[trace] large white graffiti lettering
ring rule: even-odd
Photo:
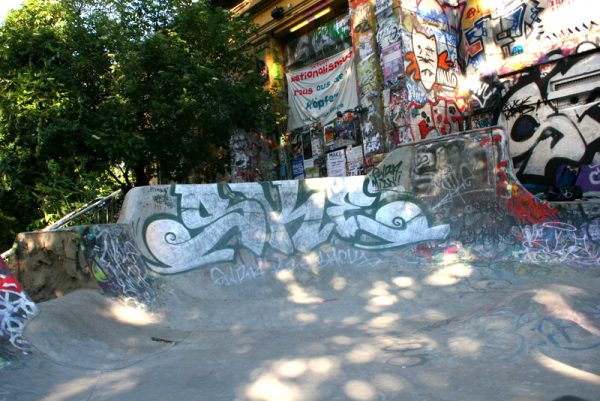
[[[375,250],[394,248],[429,240],[442,240],[449,234],[449,225],[430,226],[430,220],[425,212],[414,200],[402,195],[376,191],[367,178],[359,176],[345,179],[330,178],[301,181],[285,181],[268,183],[220,184],[201,186],[176,185],[171,192],[179,199],[178,216],[156,216],[145,223],[144,238],[148,249],[156,260],[150,262],[153,270],[162,273],[176,273],[219,262],[233,262],[241,249],[246,249],[258,257],[264,257],[267,251],[285,255],[302,254],[309,252],[336,237],[357,248]]]
[[[597,89],[591,84],[584,90],[562,101],[556,92],[555,82],[568,82],[576,78],[592,65],[598,65],[600,55],[596,54],[578,59],[562,60],[538,70],[508,78],[504,85],[509,87],[503,95],[502,102],[495,115],[496,123],[504,127],[510,135],[510,150],[513,161],[518,170],[517,175],[522,182],[549,185],[558,185],[557,177],[564,165],[576,167],[591,164],[598,159],[597,155],[600,150],[600,102],[597,98]]]

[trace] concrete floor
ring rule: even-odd
[[[370,401],[391,400],[414,401],[498,401],[528,400],[551,401],[600,400],[600,270],[520,265],[475,266],[462,263],[405,267],[399,260],[370,270],[349,266],[330,271],[294,273],[287,271],[248,279],[239,285],[218,286],[203,271],[167,278],[160,285],[158,303],[144,310],[133,303],[106,298],[91,290],[81,290],[39,305],[42,312],[28,324],[25,335],[34,350],[27,356],[3,351],[0,372],[0,401],[57,400],[107,401],[112,400],[301,401]]]

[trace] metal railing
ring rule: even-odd
[[[54,223],[41,230],[42,231],[52,231],[64,227],[81,225],[111,223],[116,222],[122,203],[123,197],[120,189],[106,196],[97,198],[89,202],[78,209],[66,215]]]
[[[69,213],[54,223],[39,231],[53,231],[61,228],[81,225],[114,223],[117,221],[124,196],[120,189],[106,196],[97,198],[89,202],[78,209]],[[14,253],[15,249],[14,247],[0,254],[4,260],[8,258]]]

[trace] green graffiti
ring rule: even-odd
[[[150,269],[165,274],[183,272],[210,264],[236,261],[242,248],[261,258],[268,252],[286,255],[306,254],[329,242],[335,237],[357,248],[370,250],[393,249],[420,242],[445,239],[450,232],[447,224],[431,227],[432,220],[420,203],[406,194],[379,192],[365,176],[340,179],[329,178],[301,181],[284,181],[263,183],[219,184],[196,186],[177,185],[172,187],[171,194],[178,199],[177,215],[156,215],[148,218],[143,227],[144,241],[154,260],[149,260]]]

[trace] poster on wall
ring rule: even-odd
[[[334,124],[332,123],[330,124],[329,124],[324,127],[324,131],[325,145],[327,150],[331,150],[333,148],[335,137],[335,133]]]
[[[346,158],[344,149],[340,149],[332,152],[327,153],[327,175],[330,177],[342,177],[346,176]]]
[[[349,146],[346,151],[346,155],[348,164],[348,174],[351,176],[355,176],[363,174],[363,151],[361,146],[355,147]]]
[[[316,124],[310,128],[311,147],[313,157],[320,157],[323,153],[323,132],[320,124]]]
[[[322,142],[321,138],[317,137],[313,137],[311,140],[311,144],[313,157],[316,157],[320,156],[323,152],[322,146]]]
[[[318,178],[319,176],[319,168],[318,164],[316,164],[314,159],[305,159],[304,162],[304,166],[305,178]]]
[[[288,119],[288,130],[292,130],[312,123],[319,122],[323,125],[335,119],[338,111],[353,109],[358,106],[358,99],[352,49],[348,49],[342,52],[301,69],[291,71],[287,74],[289,114]]]
[[[292,178],[295,179],[300,179],[304,178],[304,160],[302,156],[300,156],[293,159],[292,160]]]

